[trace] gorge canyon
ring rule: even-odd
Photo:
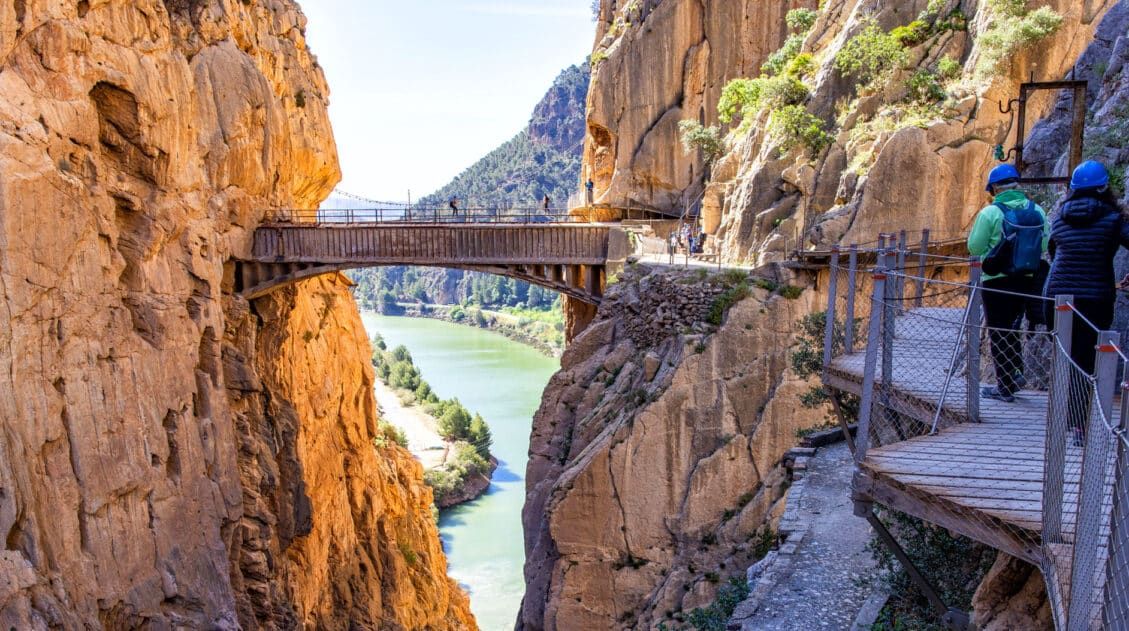
[[[346,276],[335,273],[296,283],[250,302],[235,293],[234,261],[249,255],[254,229],[285,208],[317,208],[340,179],[325,78],[305,39],[305,19],[295,0],[0,0],[0,320],[0,628],[476,629],[467,594],[449,576],[421,466],[379,427],[368,341]],[[960,237],[977,211],[995,146],[1015,144],[1016,121],[999,110],[1031,71],[1044,80],[1075,74],[1090,81],[1087,155],[1117,164],[1124,182],[1129,91],[1129,4],[1124,0],[1046,0],[1061,20],[1048,35],[999,61],[986,61],[1004,0],[599,0],[580,170],[600,203],[678,215],[699,206],[708,247],[723,265],[745,265],[737,274],[670,270],[630,264],[610,285],[600,307],[566,299],[569,346],[532,422],[524,513],[526,591],[516,623],[519,630],[653,629],[711,601],[728,578],[743,579],[784,510],[790,480],[783,459],[802,431],[825,424],[830,410],[800,402],[816,381],[796,373],[792,360],[802,319],[825,309],[826,278],[784,264],[793,250],[871,240],[879,231],[932,229],[937,237]],[[790,40],[805,59],[802,105],[823,132],[816,147],[784,143],[768,107],[722,122],[717,106],[731,80],[754,77]],[[1029,568],[1001,555],[973,604],[984,629],[1045,627],[1047,598]],[[926,15],[930,31],[905,45],[905,60],[888,81],[864,90],[834,62],[853,37],[873,25],[886,32]],[[1039,174],[1062,172],[1070,101],[1055,96],[1033,103],[1027,154]],[[925,108],[907,94],[906,79],[945,60],[959,64],[937,104]],[[715,160],[682,148],[679,126],[686,118],[718,129],[723,144]],[[793,9],[813,11],[806,32],[787,24]]]

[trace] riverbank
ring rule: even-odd
[[[487,492],[474,501],[440,511],[439,526],[449,564],[449,575],[467,588],[471,596],[471,607],[482,630],[512,629],[524,591],[523,566],[525,555],[521,517],[526,495],[525,477],[532,417],[550,377],[559,369],[559,363],[530,347],[483,328],[460,326],[436,319],[383,316],[366,311],[361,314],[370,337],[380,333],[390,348],[402,344],[410,350],[414,361],[439,397],[455,397],[487,419],[495,437],[491,452],[499,461]]]
[[[501,311],[453,305],[418,303],[396,303],[400,312],[386,315],[396,316],[434,319],[496,332],[515,342],[528,346],[548,357],[559,358],[564,352],[563,315],[560,320],[561,329],[557,331],[557,323],[549,320],[540,320]]]
[[[372,361],[375,372],[374,388],[382,422],[396,427],[397,439],[424,466],[424,481],[432,488],[434,504],[442,510],[475,499],[485,493],[498,463],[489,451],[493,440],[490,430],[480,415],[473,415],[456,399],[439,400],[416,366],[409,351],[401,345],[390,351],[378,333],[372,340]]]

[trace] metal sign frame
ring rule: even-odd
[[[1005,160],[1014,154],[1016,168],[1022,174],[1026,171],[1027,165],[1023,157],[1026,135],[1026,124],[1027,102],[1033,92],[1045,90],[1071,90],[1074,94],[1074,101],[1071,140],[1069,156],[1068,175],[1082,160],[1087,105],[1086,101],[1088,82],[1080,80],[1068,80],[1064,81],[1038,82],[1031,81],[1020,84],[1020,98],[1009,101],[1005,109],[1001,103],[1000,112],[1006,114],[1011,113],[1016,105],[1018,118],[1017,143],[1005,156]],[[1020,182],[1028,184],[1068,184],[1071,178],[1067,175],[1056,177],[1021,177]]]

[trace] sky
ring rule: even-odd
[[[432,192],[525,127],[532,110],[560,71],[572,64],[581,63],[590,52],[594,35],[590,0],[298,0],[308,19],[307,42],[324,70],[330,89],[330,110],[343,176],[339,190],[383,201],[404,201],[410,189],[412,200]]]

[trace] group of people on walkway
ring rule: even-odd
[[[1000,165],[990,172],[986,188],[993,202],[978,212],[967,241],[969,253],[982,259],[983,303],[997,385],[981,389],[981,397],[1013,403],[1015,394],[1025,386],[1021,322],[1026,317],[1030,326],[1041,324],[1053,327],[1055,297],[1070,296],[1074,312],[1070,356],[1079,371],[1093,375],[1096,355],[1097,332],[1112,326],[1117,287],[1113,260],[1121,247],[1129,248],[1129,220],[1111,189],[1109,171],[1100,162],[1088,161],[1078,166],[1072,174],[1069,193],[1051,217],[1022,189],[1019,170],[1009,164]],[[1078,443],[1084,435],[1090,405],[1076,402],[1088,399],[1089,391],[1081,380],[1071,379],[1071,425]]]
[[[670,264],[674,264],[674,259],[679,250],[683,250],[688,254],[698,254],[704,251],[705,232],[700,226],[693,226],[683,223],[678,230],[673,230],[668,240],[668,251],[670,259]]]

